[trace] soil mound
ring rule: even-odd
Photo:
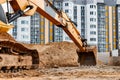
[[[118,56],[113,56],[115,57],[110,57],[109,60],[109,65],[112,66],[120,66],[120,57]]]
[[[25,46],[30,49],[37,49],[39,53],[40,61],[40,67],[59,67],[72,66],[76,66],[78,65],[77,62],[78,57],[76,51],[77,48],[75,44],[70,42],[54,42],[47,44],[43,45],[35,44],[22,44]],[[15,43],[15,40],[11,35],[6,32],[0,32],[0,40],[14,41]]]
[[[0,32],[0,40],[6,40],[15,41],[15,40],[11,35],[6,32]]]
[[[63,67],[70,66],[68,67],[73,66],[78,66],[77,60],[78,58],[76,51],[77,48],[75,44],[70,42],[54,42],[44,45],[37,45],[39,44],[35,45],[31,44],[24,45],[32,49],[37,49],[39,53],[40,61],[40,67]]]

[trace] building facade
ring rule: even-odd
[[[86,14],[85,19],[86,17],[85,24],[86,24],[85,29],[86,27],[85,34],[86,32],[85,37],[86,38],[89,45],[95,45],[95,47],[98,43],[98,34],[97,36],[98,32],[98,28],[97,23],[98,25],[97,18],[97,6],[95,2],[93,3],[88,3],[86,4],[86,8],[85,12]]]
[[[64,0],[63,3],[63,7],[62,5],[63,9],[63,10],[68,16],[73,22],[74,20],[74,15],[73,17],[74,11],[74,2],[71,0]],[[63,31],[63,41],[67,41],[71,42],[72,41],[67,34]]]
[[[87,39],[88,44],[93,45],[97,45],[98,38],[97,35],[97,7],[96,0],[63,0],[63,2],[61,2],[57,0],[54,0],[57,2],[55,3],[62,7],[61,9],[65,12],[72,21],[77,24],[76,26],[81,35],[80,36]],[[70,41],[70,42],[72,41],[64,31],[63,32],[63,41]],[[62,4],[62,5],[59,4],[63,3]]]
[[[116,7],[114,6],[108,6],[103,3],[98,3],[97,5],[98,7],[97,11],[98,9],[98,51],[101,52],[107,52],[111,50],[115,50],[117,47],[117,42],[116,44],[117,40],[117,36],[116,38],[117,34],[116,36],[117,32],[117,27],[116,22],[117,24],[116,17],[117,19],[116,12]]]
[[[54,40],[54,28],[53,23],[49,21],[46,19],[41,15],[40,18],[41,19],[40,22],[40,44],[46,44],[50,42],[53,42]]]
[[[117,26],[116,29],[117,35],[116,33],[117,43],[116,44],[118,45],[116,45],[119,50],[120,48],[120,5],[117,5],[116,8],[116,17],[117,15],[116,22],[117,24],[115,25]]]
[[[30,43],[30,36],[31,38],[30,34],[31,30],[30,32],[30,17],[29,16],[27,17],[21,17],[17,19],[17,20],[13,22],[14,27],[10,32],[15,39],[19,42]]]
[[[118,36],[119,30],[119,12],[120,14],[119,9],[120,6],[117,6],[117,8],[113,6],[112,7],[105,5],[104,0],[63,0],[63,3],[61,7],[62,7],[63,11],[67,13],[69,17],[73,21],[78,24],[76,26],[81,35],[80,36],[87,39],[87,43],[90,45],[96,45],[98,47],[98,51],[101,52],[105,52],[116,49],[119,43],[119,34]],[[70,41],[69,37],[63,32],[63,41]],[[59,0],[55,0],[57,1]]]
[[[36,12],[33,16],[23,17],[18,18],[17,20],[13,22],[14,27],[10,32],[12,36],[13,34],[13,36],[17,41],[25,43],[36,44],[45,44],[51,42],[55,41],[54,40],[54,36],[53,38],[54,34],[53,36],[54,32],[53,34],[54,29],[52,28],[54,28],[52,23],[46,19],[41,15],[37,13]]]
[[[98,49],[99,53],[101,50],[103,52],[108,51],[110,45],[109,42],[109,12],[108,7],[101,3],[99,4],[98,5]]]
[[[54,25],[54,42],[59,42],[63,41],[63,32],[62,28],[58,27]],[[63,6],[62,8],[63,4],[63,0],[54,0],[53,3],[55,7],[59,10],[63,10]]]
[[[30,17],[30,43],[33,44],[37,44],[41,42],[40,39],[41,41],[40,36],[40,27],[41,29],[40,20],[40,15],[37,13],[34,14],[34,15]]]

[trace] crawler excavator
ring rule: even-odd
[[[2,7],[0,7],[0,68],[3,70],[11,70],[25,68],[38,68],[39,64],[39,58],[37,50],[32,50],[28,48],[27,48],[20,43],[19,43],[12,38],[11,37],[7,32],[10,29],[14,27],[8,23],[10,23],[21,16],[30,16],[37,12],[39,13],[50,21],[57,26],[63,29],[68,35],[76,45],[79,48],[75,51],[77,51],[78,57],[78,61],[80,64],[81,65],[96,65],[96,56],[97,50],[95,46],[87,46],[86,39],[83,39],[80,35],[80,34],[76,28],[75,24],[71,20],[63,11],[57,9],[52,3],[47,0],[23,0],[25,1],[19,0],[0,0],[0,4],[7,3],[7,4],[9,3],[13,9],[14,11],[14,13],[10,14],[12,13],[7,12],[7,14],[4,13]],[[48,10],[44,8],[48,8],[49,6],[49,10]],[[48,12],[50,11],[51,13]],[[7,34],[7,38],[6,36]],[[10,57],[12,58],[9,58]]]

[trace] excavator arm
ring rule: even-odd
[[[33,6],[33,9],[30,10],[23,14],[28,15],[33,15],[36,11],[46,18],[50,21],[57,26],[62,28],[75,43],[80,49],[81,51],[85,51],[85,47],[84,49],[82,39],[80,36],[80,34],[78,30],[77,30],[75,25],[74,24],[69,18],[66,14],[66,13],[63,12],[58,10],[54,7],[53,6],[48,0],[24,0],[24,2],[21,2],[21,0],[14,0],[10,1],[10,3],[15,12],[19,11],[17,10],[21,10],[24,11],[25,10],[27,6]],[[48,8],[49,10],[46,9]]]
[[[15,15],[11,17],[9,17],[10,22],[19,17],[20,16],[27,15],[28,16],[32,15],[36,12],[38,12],[39,13],[50,21],[57,26],[63,29],[76,45],[77,45],[78,49],[77,51],[78,55],[78,62],[82,65],[96,65],[96,47],[87,47],[85,44],[84,46],[85,40],[81,38],[79,31],[77,30],[75,25],[74,24],[68,16],[63,11],[59,10],[52,5],[52,3],[47,0],[23,0],[25,1],[19,0],[9,0],[9,2],[11,5],[15,13],[16,12],[18,13],[13,14]],[[1,3],[3,3],[7,0],[1,0],[0,4]],[[19,11],[20,11],[19,14],[18,11]],[[22,15],[21,14],[22,11]],[[29,8],[30,7],[32,8]]]

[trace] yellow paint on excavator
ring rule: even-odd
[[[14,26],[10,24],[6,24],[1,21],[0,22],[0,32],[6,32],[10,30],[10,29],[14,27]]]

